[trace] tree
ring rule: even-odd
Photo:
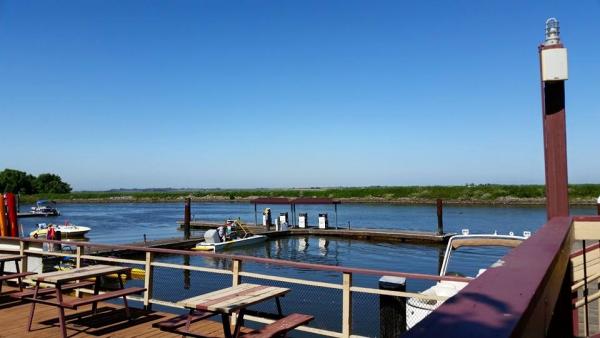
[[[24,172],[12,169],[4,169],[0,174],[0,192],[9,192],[16,193],[31,194],[35,192],[33,185],[33,181],[35,180],[35,177],[31,175]]]
[[[68,193],[72,190],[69,184],[62,181],[61,177],[57,175],[48,173],[43,173],[45,174],[41,174],[34,180],[33,185],[34,188],[37,193]]]

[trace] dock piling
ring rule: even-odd
[[[442,235],[443,233],[443,201],[442,199],[438,199],[436,200],[437,210],[437,231],[438,235]]]
[[[386,295],[379,295],[380,323],[380,331],[379,336],[384,338],[391,337],[397,337],[406,331],[406,298]],[[379,281],[379,289],[383,290],[397,291],[406,292],[406,278],[390,276],[382,276]]]
[[[190,229],[191,213],[191,198],[185,198],[184,211],[184,238],[185,240],[189,240],[191,235]]]

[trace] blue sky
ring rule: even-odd
[[[570,182],[600,182],[599,132],[600,128],[598,18],[600,14],[600,1],[322,1],[0,1],[0,134],[4,145],[0,165],[34,173],[55,172],[79,190],[130,187],[269,187],[503,183],[543,183],[544,173],[537,46],[542,41],[545,18],[555,16],[560,19],[563,41],[569,49],[570,75],[566,90]]]

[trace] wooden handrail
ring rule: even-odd
[[[182,255],[206,257],[218,258],[282,266],[313,270],[367,275],[384,276],[405,277],[403,278],[439,281],[451,281],[470,282],[471,279],[457,276],[444,276],[416,273],[410,273],[360,268],[355,268],[340,266],[333,266],[321,264],[295,262],[286,260],[239,255],[224,254],[182,250],[172,249],[154,248],[120,245],[99,244],[88,242],[70,242],[24,238],[0,237],[0,240],[17,241],[22,241],[32,243],[51,243],[85,247],[92,247],[119,250],[125,250],[143,252],[149,252],[161,254]],[[52,253],[58,256],[67,254]],[[45,252],[43,254],[51,254]]]
[[[316,287],[338,289],[342,291],[342,332],[338,332],[302,326],[297,329],[307,332],[336,337],[348,337],[352,335],[352,315],[353,309],[352,298],[353,292],[409,298],[444,300],[448,298],[408,292],[402,292],[354,286],[352,284],[353,274],[400,276],[400,277],[431,280],[441,280],[470,281],[470,279],[459,277],[442,277],[430,275],[333,266],[245,256],[220,254],[200,253],[191,251],[99,244],[84,242],[68,242],[0,237],[0,241],[19,242],[19,249],[4,248],[8,251],[19,251],[28,256],[39,256],[43,255],[75,258],[77,266],[81,266],[83,260],[94,260],[125,264],[145,265],[144,286],[146,290],[142,298],[128,296],[128,299],[143,302],[145,309],[150,309],[153,304],[171,307],[178,307],[176,303],[152,298],[153,290],[153,267],[160,267],[232,275],[232,285],[240,283],[243,277],[262,279]],[[243,261],[250,261],[255,263],[272,264],[286,267],[308,269],[319,271],[340,272],[343,278],[341,283],[332,283],[269,275],[243,271]],[[183,264],[178,264],[154,261],[154,257],[156,253],[173,255],[194,256],[223,258],[232,260],[231,269],[219,269]],[[127,250],[141,253],[145,253],[145,259],[128,259],[104,256],[106,252],[91,252],[90,247],[118,250]],[[43,243],[66,244],[76,248],[75,253],[49,252],[32,249],[27,249],[31,243]],[[264,318],[249,316],[245,319],[261,322],[266,322]],[[80,292],[90,292],[81,288]]]

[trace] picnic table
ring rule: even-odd
[[[30,332],[33,319],[36,303],[39,303],[58,307],[59,319],[62,337],[66,337],[66,328],[64,312],[65,308],[75,309],[80,306],[92,304],[92,313],[96,313],[97,307],[97,302],[115,298],[123,297],[127,317],[130,318],[130,314],[126,296],[131,294],[143,292],[146,288],[136,288],[138,287],[125,288],[121,276],[130,273],[131,267],[104,265],[93,265],[89,266],[60,271],[38,274],[30,277],[36,284],[32,292],[23,293],[21,297],[32,302],[29,319],[28,328]],[[93,296],[68,300],[63,300],[62,291],[71,290],[75,288],[94,285]],[[101,277],[106,275],[116,274],[119,281],[120,289],[113,291],[99,294]],[[54,291],[57,300],[53,301],[41,298],[41,296],[51,295]],[[54,288],[44,289],[40,289],[40,283],[54,284]],[[93,282],[88,280],[94,278]]]
[[[12,279],[17,279],[20,290],[22,290],[22,277],[34,274],[29,272],[20,272],[19,261],[25,257],[23,255],[5,254],[0,254],[0,292],[1,294],[3,282]],[[6,262],[10,262],[14,260],[15,268],[16,273],[7,273],[4,271]]]
[[[240,329],[246,309],[250,306],[275,298],[278,311],[282,317],[281,306],[278,298],[283,296],[291,290],[283,287],[266,286],[247,283],[243,283],[238,285],[179,301],[178,304],[190,310],[189,311],[186,326],[186,331],[189,331],[190,322],[195,318],[200,318],[196,312],[207,313],[210,315],[221,314],[224,333],[227,338],[234,337],[238,337]],[[237,318],[235,328],[232,336],[229,317],[237,311]]]

